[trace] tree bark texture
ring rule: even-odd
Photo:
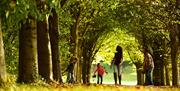
[[[144,75],[142,71],[142,70],[139,69],[143,69],[143,64],[139,61],[135,62],[134,63],[136,67],[137,77],[137,85],[143,85],[144,83]]]
[[[78,30],[80,19],[80,11],[78,11],[77,14],[74,14],[73,12],[74,17],[76,21],[75,22],[71,27],[70,34],[70,50],[69,50],[71,54],[70,53],[70,57],[74,57],[78,57],[78,37],[79,39],[78,35],[78,31],[80,30]],[[77,67],[77,63],[79,63],[79,57],[78,59],[74,67]],[[74,68],[74,71],[78,69],[76,68]],[[74,74],[74,76],[75,78],[77,74]],[[72,58],[70,60],[71,63],[73,60],[71,60]],[[77,81],[77,79],[74,80]]]
[[[61,84],[62,82],[61,68],[60,65],[60,56],[59,43],[59,39],[58,24],[59,20],[58,22],[58,16],[55,10],[56,9],[52,9],[52,14],[53,15],[49,16],[49,31],[50,39],[51,47],[52,59],[53,75],[53,79],[60,82]]]
[[[83,59],[82,71],[83,75],[82,73],[82,79],[84,84],[89,84],[90,82],[90,73],[91,65],[93,57],[93,51],[94,53],[93,48],[97,40],[91,39],[93,40],[84,39],[83,42],[83,48],[81,49],[83,49],[82,53]]]
[[[37,58],[37,36],[36,25],[36,21],[34,17],[29,16],[24,25],[23,23],[20,31],[19,34],[19,67],[18,82],[23,83],[21,82],[27,83],[31,83],[36,81],[38,75]]]
[[[172,84],[173,86],[177,86],[178,84],[178,77],[179,79],[178,74],[178,70],[177,66],[178,68],[177,59],[177,54],[178,50],[176,49],[178,49],[177,34],[175,26],[171,25],[173,26],[170,26],[175,28],[171,28],[170,32],[171,46],[171,55],[172,69]]]
[[[82,44],[80,39],[78,42],[78,57],[79,59],[76,66],[77,66],[76,71],[75,69],[76,75],[75,74],[76,77],[76,81],[79,83],[81,83],[82,77],[82,59],[83,61],[82,54]]]
[[[170,86],[170,78],[169,74],[171,74],[169,72],[168,65],[165,65],[165,71],[166,77],[165,75],[166,79],[166,85],[169,86]]]
[[[40,76],[46,80],[47,81],[51,81],[52,79],[52,66],[51,53],[51,49],[50,40],[49,33],[47,25],[47,20],[45,19],[42,21],[38,21],[37,24],[37,39],[38,55],[38,62],[39,72]]]
[[[5,61],[4,48],[3,38],[2,29],[2,25],[1,21],[2,23],[1,19],[1,15],[0,18],[0,84],[6,82],[6,68]]]
[[[87,65],[86,67],[87,63],[87,60],[85,51],[83,49],[84,54],[83,52],[83,57],[82,70],[82,80],[85,85],[87,82]]]
[[[163,61],[160,56],[162,54],[160,52],[156,51],[154,51],[153,55],[154,63],[154,70],[153,75],[154,77],[153,82],[154,80],[154,85],[159,86],[163,85],[162,82],[162,68],[163,66],[162,61]],[[158,48],[158,47],[154,49],[153,50],[157,50]]]

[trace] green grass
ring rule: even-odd
[[[145,86],[123,86],[107,85],[88,85],[90,86],[84,85],[56,85],[47,86],[31,85],[27,85],[23,84],[25,85],[12,85],[7,87],[1,88],[0,87],[0,91],[180,91],[180,88],[166,87],[161,87],[149,86],[143,87]]]

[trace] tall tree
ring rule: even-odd
[[[6,82],[6,70],[5,59],[4,50],[3,37],[2,30],[2,26],[1,15],[0,18],[0,83],[3,83]],[[0,84],[0,85],[1,85],[2,84]]]
[[[177,51],[178,47],[177,36],[176,25],[169,25],[171,26],[170,31],[171,46],[171,55],[172,69],[172,84],[173,86],[177,86],[178,84],[178,67],[177,69],[178,65],[177,58],[178,49]]]
[[[80,17],[81,12],[80,1],[77,1],[77,3],[76,1],[74,5],[71,5],[76,8],[71,8],[71,13],[73,17],[71,18],[73,18],[75,22],[71,25],[70,32],[70,49],[69,50],[71,54],[70,57],[70,64],[73,60],[72,56],[73,57],[78,57],[78,40],[79,38],[78,33],[79,29]],[[79,63],[77,59],[76,65],[78,63]],[[77,81],[75,78],[75,83]]]
[[[53,75],[54,80],[59,81],[61,84],[62,82],[61,68],[60,65],[60,54],[59,50],[60,52],[59,47],[59,35],[58,28],[59,30],[58,25],[59,24],[58,21],[59,23],[58,15],[55,9],[53,7],[52,12],[52,14],[53,15],[49,16],[49,31],[50,39],[51,47],[52,59]]]
[[[36,20],[33,16],[29,15],[28,18],[27,18],[25,23],[22,23],[22,26],[19,32],[19,67],[18,82],[23,83],[21,82],[27,83],[31,83],[36,81],[38,73],[37,66],[37,37],[36,24]]]
[[[172,26],[170,23],[170,32],[171,46],[171,54],[172,68],[172,85],[177,86],[180,84],[179,82],[180,78],[178,76],[178,72],[179,74],[178,69],[178,63],[177,59],[178,61],[177,55],[178,57],[179,52],[178,52],[180,47],[179,46],[180,42],[179,44],[179,38],[180,38],[179,34],[180,34],[179,32],[180,28],[179,29],[180,24],[178,23],[176,24],[175,22]],[[176,6],[175,10],[176,14],[176,17],[175,20],[176,18],[178,22],[180,22],[179,17],[180,17],[179,13],[176,12],[178,12],[180,7],[179,4],[180,6],[180,1],[178,0],[176,0],[175,6]]]
[[[51,51],[50,38],[49,34],[48,25],[47,15],[45,14],[43,14],[47,8],[46,6],[45,8],[46,3],[45,1],[37,0],[37,6],[40,13],[42,17],[41,16],[39,21],[37,21],[37,40],[38,56],[38,68],[40,76],[46,80],[48,82],[52,80],[53,80],[52,73],[52,64]]]
[[[85,38],[83,41],[83,49],[82,47],[83,51],[82,54],[83,58],[82,71],[82,77],[83,83],[88,84],[90,83],[90,77],[91,71],[90,73],[91,69],[91,64],[94,58],[95,53],[96,55],[95,48],[97,43],[98,37],[99,39],[100,34],[104,32],[100,30],[98,32],[102,32],[101,33],[97,33],[97,32],[98,31],[91,32],[88,33],[88,36],[85,37],[91,37],[89,38],[91,39],[87,39]]]

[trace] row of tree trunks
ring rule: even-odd
[[[2,29],[2,25],[1,21],[2,23],[1,19],[1,15],[0,17],[0,85],[5,82],[6,82],[6,68],[5,61],[4,48],[3,40]]]
[[[164,62],[166,61],[164,56],[164,52],[161,51],[163,50],[158,50],[162,48],[162,45],[164,49],[165,47],[166,46],[161,44],[166,43],[164,42],[166,41],[162,40],[161,39],[158,35],[158,33],[156,37],[157,38],[152,39],[155,41],[153,41],[153,45],[150,45],[149,41],[148,43],[147,40],[148,38],[146,37],[144,31],[142,31],[143,46],[146,47],[151,46],[153,51],[152,52],[154,53],[151,53],[153,57],[154,64],[153,79],[154,85],[159,86],[164,86],[165,84],[165,66]],[[161,40],[160,42],[158,41]]]
[[[35,18],[29,15],[26,21],[22,26],[19,32],[19,71],[18,82],[23,83],[21,82],[27,83],[31,83],[36,81],[38,73],[37,60],[37,38],[36,31],[37,33],[36,26],[36,22]]]
[[[46,81],[48,82],[53,80],[53,78],[57,81],[62,82],[62,79],[60,67],[59,48],[58,44],[59,40],[58,36],[58,16],[55,10],[56,9],[52,9],[52,16],[49,17],[49,21],[48,22],[48,17],[45,18],[41,21],[36,21],[36,19],[30,15],[26,21],[26,23],[22,24],[22,27],[20,31],[19,38],[19,73],[18,82],[22,83],[22,82],[26,83],[30,83],[35,82],[35,81],[38,77],[38,74]],[[36,1],[39,11],[41,12],[45,9],[44,4],[45,6],[45,2],[38,0]],[[49,27],[48,25],[49,23]]]

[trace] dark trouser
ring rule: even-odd
[[[74,81],[73,72],[68,72],[67,78],[67,82],[70,83],[74,83]]]
[[[153,68],[150,68],[146,71],[145,76],[146,76],[145,81],[145,85],[153,85],[153,77],[152,79],[153,75]]]
[[[101,80],[100,83],[101,85],[103,81],[103,76],[98,74],[97,79],[97,84],[99,84],[99,78]]]
[[[122,67],[119,63],[119,65],[114,65],[114,80],[116,85],[117,83],[117,76],[119,80],[119,85],[121,85],[121,75]]]

